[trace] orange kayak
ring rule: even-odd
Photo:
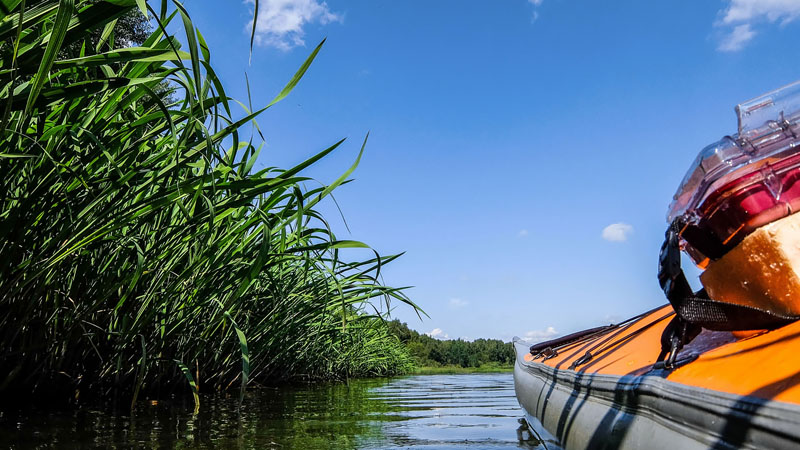
[[[516,362],[514,374],[517,397],[526,414],[530,427],[552,448],[669,448],[673,449],[716,448],[800,448],[800,321],[770,331],[730,332],[704,330],[678,353],[673,366],[668,369],[663,362],[657,363],[663,330],[675,315],[667,304],[619,326],[604,328],[532,355],[528,343],[515,338]]]

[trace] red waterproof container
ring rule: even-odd
[[[684,225],[681,234],[683,247],[696,263],[703,267],[711,260],[718,259],[756,228],[800,210],[800,106],[800,81],[736,106],[739,122],[738,133],[724,138],[702,150],[689,170],[675,195],[667,217],[670,223],[678,217]]]

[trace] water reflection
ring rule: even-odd
[[[418,376],[378,380],[359,380],[344,384],[320,384],[315,386],[268,388],[251,391],[247,396],[239,413],[237,398],[204,396],[200,413],[193,417],[191,404],[176,402],[142,403],[134,414],[115,414],[101,408],[64,412],[29,410],[0,411],[0,448],[158,448],[347,449],[411,448],[418,449],[459,448],[540,448],[539,444],[517,420],[523,415],[515,399],[511,374]]]

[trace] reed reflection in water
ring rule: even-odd
[[[255,389],[248,394],[239,412],[236,397],[203,396],[200,414],[192,416],[192,403],[159,401],[156,405],[142,402],[135,413],[115,413],[98,408],[75,411],[45,411],[34,409],[0,411],[0,448],[157,448],[348,449],[412,448],[417,449],[462,448],[501,449],[514,448],[539,449],[539,444],[517,420],[523,416],[514,395],[512,374],[495,374],[413,376],[378,380],[353,380],[346,384],[326,384]]]

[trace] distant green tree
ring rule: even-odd
[[[512,364],[515,356],[512,344],[496,339],[477,339],[473,341],[466,341],[461,339],[451,340],[439,340],[418,332],[409,328],[407,324],[396,320],[388,322],[388,329],[404,344],[420,366],[442,366],[449,365],[465,367],[479,367],[485,364],[506,365]]]
[[[399,340],[404,343],[407,343],[412,340],[419,337],[419,333],[409,328],[406,323],[403,323],[396,319],[393,320],[386,323],[391,333],[398,337]]]

